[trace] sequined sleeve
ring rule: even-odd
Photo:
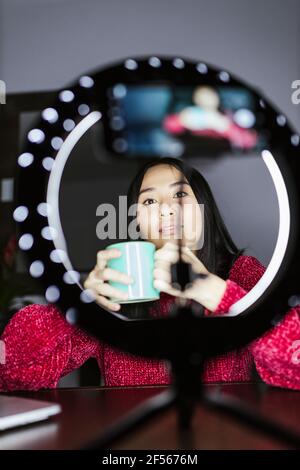
[[[247,294],[247,292],[251,290],[259,280],[265,271],[265,268],[255,257],[243,255],[238,258],[230,270],[229,277],[226,281],[226,288],[222,298],[216,309],[212,313],[215,315],[226,314],[231,306]]]
[[[248,345],[249,349],[252,354],[256,368],[261,378],[268,384],[279,387],[300,390],[300,306],[289,309],[283,318],[263,335]],[[241,256],[234,265],[230,273],[229,279],[226,281],[227,287],[223,296],[217,308],[212,314],[226,314],[231,305],[244,296],[258,281],[263,274],[265,269],[256,258],[249,256]]]
[[[2,354],[0,366],[0,391],[23,390],[37,390],[43,388],[55,388],[60,378],[80,366],[90,357],[98,355],[100,346],[96,340],[77,328],[69,325],[59,310],[53,305],[41,305],[33,304],[22,309],[14,315],[6,327],[1,337],[2,345]]]

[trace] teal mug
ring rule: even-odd
[[[142,241],[131,241],[127,242],[114,243],[108,246],[104,249],[117,249],[121,252],[121,256],[107,260],[107,267],[128,274],[133,278],[134,282],[128,285],[114,281],[109,281],[110,285],[128,294],[128,299],[125,300],[116,298],[111,298],[111,301],[119,303],[130,303],[151,301],[159,299],[160,294],[158,289],[153,286],[153,278],[154,260],[155,246],[152,242]]]

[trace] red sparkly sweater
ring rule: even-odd
[[[106,386],[126,386],[160,384],[170,384],[169,366],[166,361],[143,358],[126,353],[107,345],[68,323],[60,311],[53,305],[30,305],[17,312],[6,326],[1,338],[5,345],[6,357],[5,363],[0,365],[0,391],[27,390],[36,390],[44,388],[55,388],[62,377],[79,367],[89,358],[96,358]],[[203,382],[218,382],[249,381],[254,363],[259,374],[266,383],[276,386],[300,390],[300,306],[290,309],[280,322],[261,337],[244,347],[211,359],[206,362],[203,378]],[[208,314],[219,314],[228,311],[229,307],[247,293],[257,282],[266,270],[255,257],[242,255],[235,262],[226,281],[226,290],[216,310]],[[161,315],[166,315],[175,297],[161,292],[159,306]]]

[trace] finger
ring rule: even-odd
[[[186,256],[184,257],[189,258],[194,261],[197,261],[202,262],[199,259],[193,252],[189,247],[185,246],[184,245],[181,249],[182,256]]]
[[[165,250],[179,251],[179,243],[174,241],[172,242],[168,242],[160,249],[156,251]],[[189,254],[193,257],[197,256],[196,255],[195,256],[193,252],[188,246],[184,245],[181,245],[181,251],[187,254]]]
[[[178,252],[179,251],[167,248],[165,249],[161,249],[156,251],[154,256],[154,260],[162,260],[167,261],[171,263],[173,263],[177,262],[178,258]]]
[[[170,283],[174,288],[176,283],[176,281],[172,282],[175,275],[176,278],[176,275],[174,271],[173,273],[173,265],[174,267],[177,265],[165,262],[159,261],[161,262],[156,262],[153,272],[154,278],[165,280],[165,281]]]
[[[99,270],[97,267],[97,265],[94,270],[90,273],[86,281],[86,283],[89,282],[89,284],[99,283],[103,282],[102,275],[102,270]]]
[[[97,293],[103,296],[108,297],[115,297],[121,300],[127,300],[128,298],[128,293],[122,291],[112,286],[107,283],[102,283],[104,284],[100,284],[97,290]]]
[[[127,284],[131,284],[135,281],[134,280],[131,276],[126,273],[121,272],[111,268],[105,268],[100,275],[101,279],[105,281],[113,281],[122,283]]]
[[[159,291],[169,293],[167,294],[173,295],[179,297],[181,297],[181,291],[176,289],[172,288],[169,283],[163,280],[159,279],[157,280],[155,280],[153,284],[155,288],[157,288]]]
[[[98,269],[103,270],[105,267],[108,259],[117,258],[121,256],[121,252],[119,250],[115,249],[108,249],[106,250],[100,250],[97,254],[97,265]]]
[[[154,264],[158,263],[160,267],[161,266],[166,266],[166,263],[173,264],[178,262],[179,260],[179,251],[175,251],[167,250],[169,251],[162,252],[158,254],[159,255],[155,257],[155,262]],[[194,257],[194,259],[189,253],[185,253],[183,250],[181,253],[181,259],[187,263],[189,264],[193,264],[198,263],[198,258]],[[200,263],[202,262],[199,262],[199,269],[200,269],[202,265]],[[205,269],[203,265],[203,270]]]
[[[185,245],[181,247],[181,259],[186,262],[192,265],[193,268],[195,272],[200,273],[208,273],[208,271],[204,264],[202,262],[195,254],[190,248]],[[179,247],[177,247],[178,249],[178,260],[179,258]]]
[[[182,259],[186,262],[191,264],[195,273],[202,274],[200,273],[208,274],[209,272],[205,266],[202,262],[194,253],[186,251],[183,251],[182,254]]]
[[[196,261],[191,254],[184,251],[183,252],[182,250],[181,255],[182,260],[190,264],[194,263]]]
[[[171,241],[166,242],[162,248],[163,249],[167,249],[174,250],[178,249],[178,241],[173,240]]]
[[[96,297],[102,296],[115,297],[119,298],[123,300],[127,300],[128,296],[129,295],[125,292],[120,290],[103,281],[99,281],[99,279],[91,276],[90,277],[87,282],[86,280],[85,286],[85,290],[86,289],[90,290],[92,294]]]
[[[101,296],[97,296],[96,299],[97,303],[106,308],[109,310],[116,311],[120,310],[121,306],[120,304],[109,301],[106,297]]]
[[[180,246],[179,245],[179,239],[177,240],[173,240],[166,243],[165,243],[163,247],[156,251],[163,250],[167,250],[178,251]],[[189,253],[193,253],[191,249],[185,245],[183,243],[181,246],[181,250],[186,252]]]
[[[155,253],[155,254],[171,250],[172,251],[176,251],[178,248],[178,243],[174,241],[172,242],[169,241],[164,244],[162,248],[156,250]]]
[[[155,268],[153,271],[154,280],[161,280],[165,281],[170,284],[172,279],[170,271],[166,270],[167,269]]]
[[[176,264],[177,263],[170,263],[169,261],[161,260],[156,260],[154,264],[154,267],[153,274],[155,270],[161,270],[166,272],[167,273],[168,273],[169,278],[172,279],[172,273],[173,265],[175,268]],[[190,264],[190,261],[186,260],[187,263]]]
[[[171,268],[171,262],[159,259],[160,260],[155,260],[154,265],[154,269],[158,268],[161,269],[170,270]]]

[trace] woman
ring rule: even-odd
[[[208,184],[202,175],[196,170],[180,160],[168,157],[153,161],[143,166],[133,180],[128,191],[128,208],[137,205],[134,216],[136,217],[141,239],[151,241],[157,248],[155,255],[154,285],[162,291],[177,297],[182,296],[179,291],[166,286],[164,281],[168,281],[170,277],[170,264],[176,262],[177,256],[174,251],[177,246],[178,238],[182,239],[184,259],[191,264],[194,271],[206,274],[208,271],[219,276],[211,276],[209,281],[214,280],[214,287],[218,288],[220,292],[225,290],[225,282],[222,278],[227,278],[229,270],[235,260],[242,254],[244,250],[238,250],[231,238],[222,219]],[[121,255],[117,250],[101,250],[97,256],[97,263],[85,283],[85,287],[94,291],[98,303],[114,311],[118,311],[122,305],[108,301],[107,296],[118,297],[127,300],[125,294],[103,282],[109,280],[130,283],[130,277],[105,269],[107,259]],[[200,291],[196,282],[193,291],[187,290],[185,296],[191,299],[195,295],[208,290],[205,286]],[[147,309],[148,303],[143,303],[138,309],[140,316],[148,316],[149,312],[143,314]],[[132,317],[133,305],[127,309],[123,305],[123,309]],[[183,227],[177,225],[180,217]],[[204,211],[200,211],[200,205],[204,206]],[[217,293],[210,292],[215,297]]]
[[[264,272],[264,267],[254,257],[243,255],[234,244],[222,220],[207,182],[197,171],[178,159],[162,158],[145,165],[136,176],[129,189],[129,204],[137,203],[137,221],[143,239],[151,241],[156,244],[154,279],[154,285],[161,290],[160,299],[142,308],[144,316],[167,316],[176,297],[183,297],[189,302],[196,302],[205,315],[225,314],[230,306],[246,294],[257,282]],[[145,359],[128,354],[111,347],[69,324],[55,306],[31,305],[17,312],[6,327],[1,338],[6,348],[6,363],[0,366],[0,390],[55,388],[60,378],[80,366],[90,357],[96,358],[106,386],[165,384],[170,382],[168,366],[164,361]],[[296,389],[300,389],[300,375],[295,358],[294,344],[299,344],[300,333],[299,307],[291,309],[282,321],[260,338],[244,348],[207,360],[203,376],[203,382],[232,381],[251,381],[251,371],[254,364],[262,379],[269,384]],[[125,295],[108,284],[108,279],[126,283],[132,282],[128,275],[106,268],[107,259],[120,255],[116,250],[101,250],[97,256],[97,263],[85,282],[85,287],[94,291],[98,303],[113,311],[119,310],[121,306],[110,301],[109,297],[116,295],[126,299]],[[182,239],[184,260],[188,262],[196,273],[207,274],[205,279],[196,278],[183,293],[171,285],[171,265],[178,258],[178,249],[174,241],[179,235]],[[177,218],[178,198],[182,198],[182,209],[181,218]],[[199,209],[199,203],[204,205],[204,219]],[[185,229],[192,225],[195,229],[191,233]],[[199,242],[202,235],[204,240],[203,247]]]

